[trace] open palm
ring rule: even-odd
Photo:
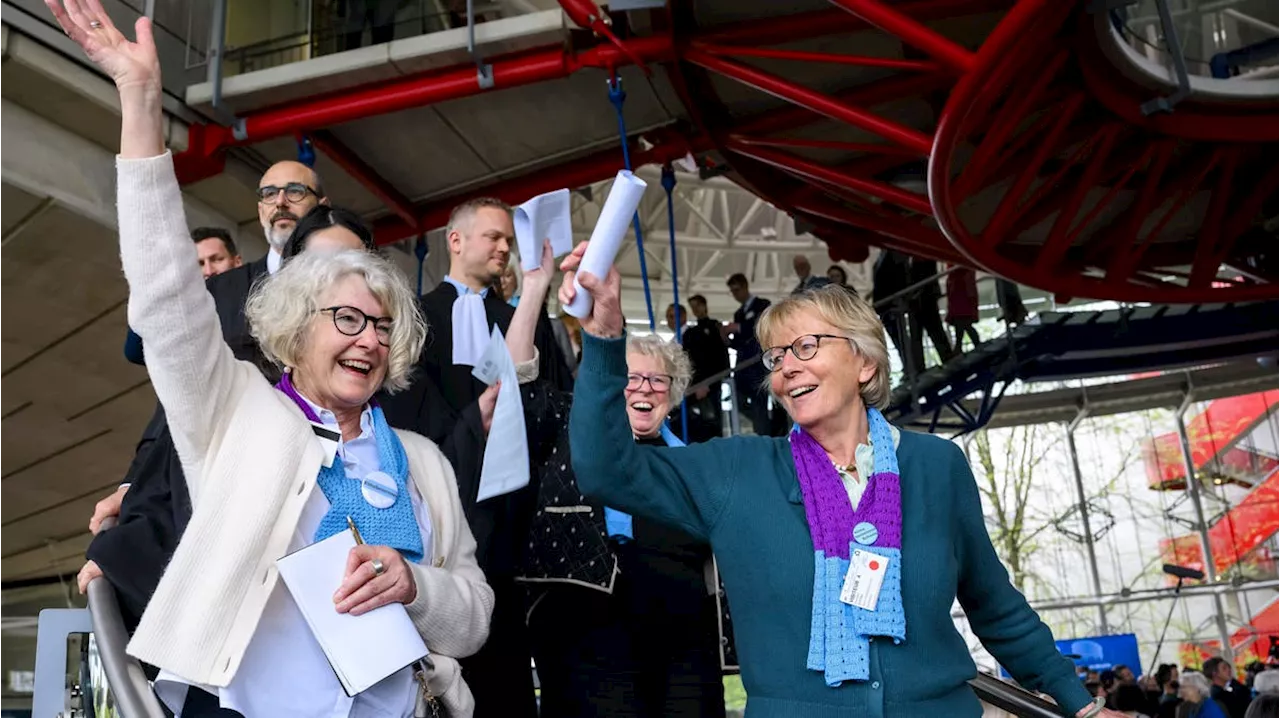
[[[120,90],[134,88],[160,90],[161,74],[150,20],[145,17],[139,18],[135,26],[137,42],[130,42],[116,28],[99,0],[44,0],[65,33],[82,48],[88,58],[112,78]]]

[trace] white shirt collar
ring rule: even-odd
[[[267,257],[267,269],[269,274],[273,274],[277,272],[282,263],[282,255],[273,248],[270,248]]]
[[[477,294],[482,297],[487,297],[489,290],[487,287],[477,292],[465,284],[446,274],[444,281],[452,285],[457,289],[459,297],[465,296],[469,294]]]
[[[336,416],[333,412],[316,404],[299,391],[298,396],[302,398],[326,427],[332,428],[341,433]],[[367,403],[361,414],[360,423],[361,433],[360,438],[372,435],[373,425],[371,408]]]

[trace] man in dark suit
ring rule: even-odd
[[[696,322],[683,326],[682,345],[693,364],[692,384],[696,385],[729,368],[729,354],[721,333],[721,322],[708,317],[707,299],[700,295],[694,295],[688,300]],[[693,442],[702,442],[721,435],[721,384],[717,382],[697,391],[687,399],[690,416],[689,440]],[[672,311],[669,307],[668,323],[673,322]]]
[[[1219,656],[1214,656],[1203,663],[1202,671],[1212,684],[1211,699],[1216,700],[1226,707],[1230,718],[1244,718],[1252,699],[1249,689],[1237,680],[1234,668],[1230,662]]]
[[[757,358],[761,352],[761,348],[755,336],[755,326],[760,316],[770,305],[769,301],[752,295],[745,275],[737,272],[726,281],[732,295],[741,305],[734,313],[733,322],[722,327],[722,334],[728,339],[728,345],[737,351],[737,367],[743,367],[754,358],[755,363],[736,372],[734,379],[739,411],[751,420],[755,434],[769,436],[772,432],[772,423],[768,406],[768,393],[761,385],[767,373]]]
[[[876,308],[887,335],[895,347],[904,368],[909,365],[907,358],[906,331],[908,300],[905,296],[888,303],[885,301],[910,286],[910,258],[906,255],[886,248],[877,257],[873,272],[873,296]]]
[[[485,335],[496,325],[505,335],[516,311],[493,290],[508,263],[515,238],[511,207],[497,199],[482,198],[464,203],[453,210],[446,233],[451,266],[445,280],[420,300],[431,331],[417,368],[422,377],[408,390],[381,402],[390,424],[423,433],[434,440],[452,426],[451,447],[463,506],[477,543],[477,560],[496,596],[488,641],[478,654],[462,661],[464,675],[475,697],[477,718],[536,716],[523,593],[513,579],[520,568],[536,498],[536,487],[529,487],[477,502],[486,438],[476,402],[487,387],[472,375],[472,363],[455,363],[455,342],[472,328],[455,327],[454,303],[468,301],[472,307],[458,307],[463,323],[482,306]],[[572,389],[572,377],[560,356],[546,315],[539,316],[534,342],[539,354],[539,379],[564,390]],[[421,392],[439,387],[444,406],[436,407]]]

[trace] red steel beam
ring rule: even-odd
[[[899,78],[893,77],[878,80],[834,96],[839,101],[852,105],[868,107],[908,97],[914,97],[952,86],[953,78],[938,74],[919,74]],[[821,118],[804,107],[790,105],[747,118],[734,126],[733,133],[747,135],[763,135],[785,130],[791,130],[817,121]],[[915,150],[911,150],[912,156],[919,156]]]
[[[327,127],[369,117],[474,95],[489,91],[480,87],[475,65],[467,65],[314,100],[244,116],[243,133],[236,139],[239,144],[256,142],[304,130]],[[601,45],[575,53],[560,48],[544,49],[492,61],[494,85],[490,90],[517,87],[566,77],[586,67],[613,68],[631,63],[628,55],[612,45]],[[635,56],[654,62],[673,59],[673,48],[670,36],[629,39],[625,43]]]
[[[976,65],[975,54],[929,28],[914,18],[898,9],[874,0],[830,0],[835,4],[936,59],[958,76],[972,71]]]
[[[335,162],[350,176],[371,192],[398,216],[415,229],[420,229],[413,202],[377,173],[373,168],[327,130],[317,130],[308,135],[314,146]]]
[[[929,61],[855,55],[770,48],[758,48],[709,44],[695,41],[692,47],[719,56],[734,56],[835,64],[921,72],[939,72],[942,66],[935,62]]]
[[[847,188],[870,195],[927,216],[932,216],[932,209],[926,197],[878,180],[869,179],[826,166],[783,152],[761,147],[754,147],[730,141],[726,146],[734,152],[767,164],[804,178]]]
[[[691,47],[683,53],[684,60],[808,109],[814,112],[874,133],[898,144],[916,151],[922,157],[928,156],[932,145],[932,138],[921,132],[883,118],[860,107],[845,103],[829,95],[801,86],[786,79],[744,64],[725,59]]]

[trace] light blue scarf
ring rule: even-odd
[[[608,537],[617,539],[621,541],[633,539],[633,520],[631,515],[605,506],[606,530]],[[665,421],[661,427],[661,435],[668,447],[681,447],[686,445],[670,430]]]

